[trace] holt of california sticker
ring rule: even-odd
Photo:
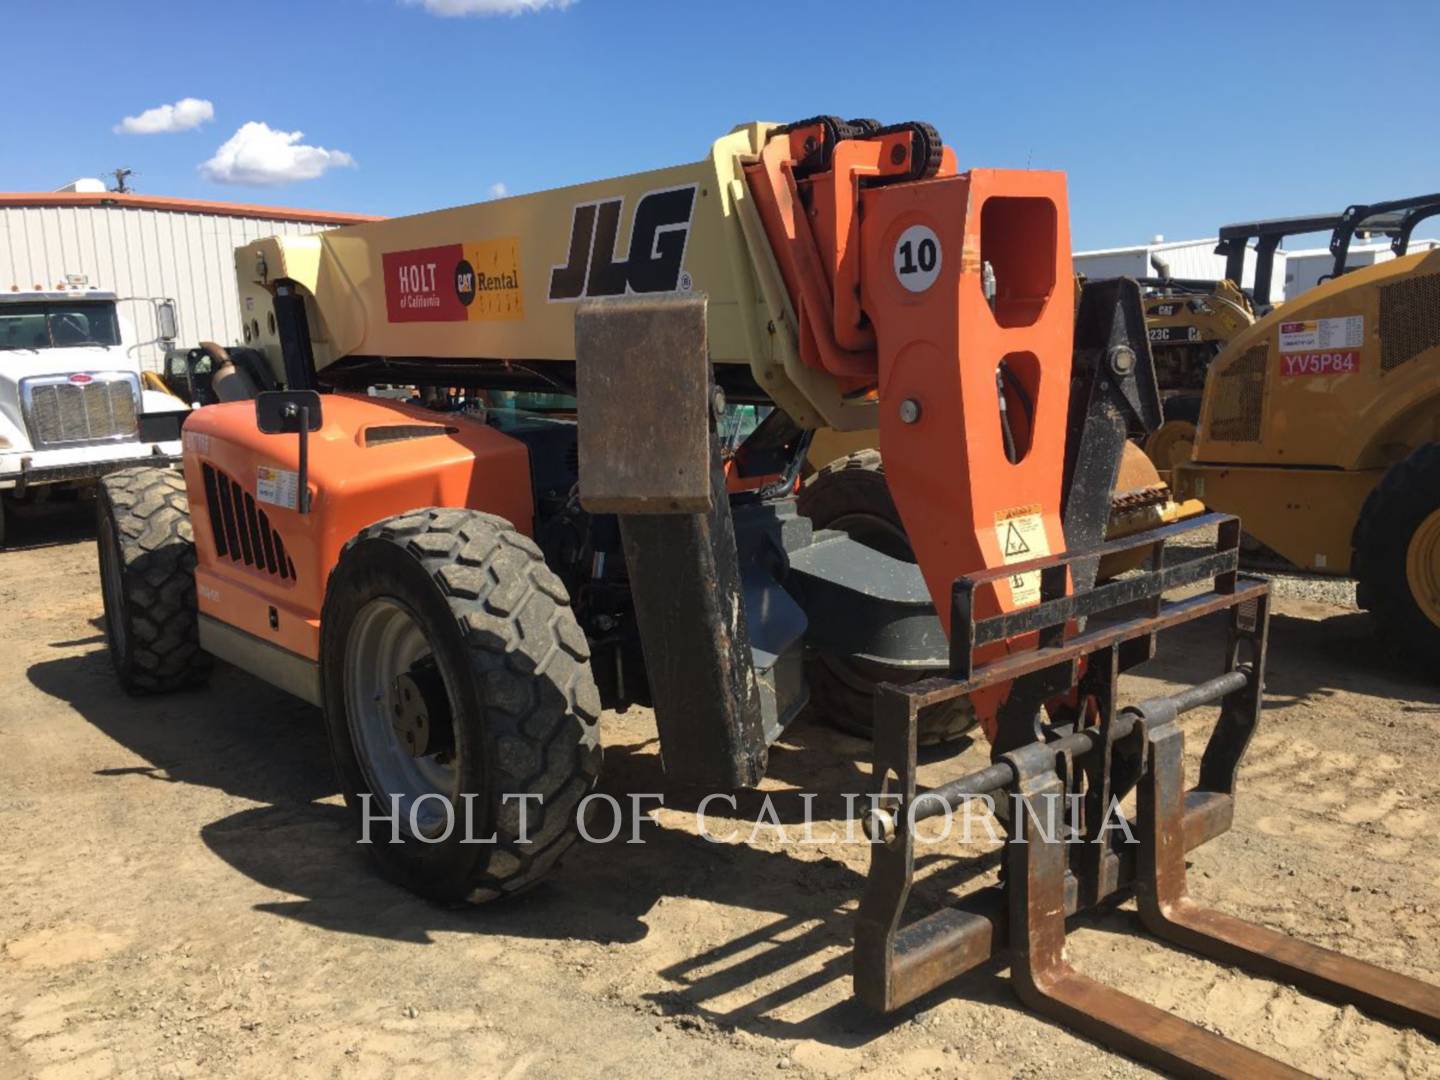
[[[438,322],[516,320],[524,317],[518,238],[510,237],[464,244],[454,244],[382,254],[388,321],[393,322]]]

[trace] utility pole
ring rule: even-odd
[[[133,170],[124,167],[113,170],[110,175],[114,176],[114,186],[109,189],[114,193],[132,193],[133,189],[127,183],[128,178],[133,175]]]

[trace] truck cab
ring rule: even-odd
[[[84,491],[105,473],[136,464],[159,464],[180,458],[179,432],[189,405],[171,394],[148,388],[135,348],[139,343],[130,323],[120,315],[120,299],[112,292],[89,288],[84,279],[72,279],[52,290],[17,288],[0,294],[0,544],[4,543],[6,515],[15,503],[47,498],[61,491]],[[160,334],[173,334],[175,322],[173,303],[154,301]]]

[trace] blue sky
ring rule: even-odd
[[[1061,168],[1069,174],[1074,246],[1087,248],[1208,235],[1223,221],[1333,209],[1351,202],[1440,190],[1440,154],[1435,105],[1440,98],[1440,6],[1425,3],[1181,4],[768,0],[580,0],[563,7],[544,0],[255,0],[245,4],[9,0],[5,6],[7,106],[0,127],[0,190],[44,190],[124,164],[145,193],[393,214],[477,201],[500,185],[513,194],[700,158],[712,140],[740,121],[797,119],[817,113],[933,121],[966,166]],[[212,104],[181,109],[176,132],[117,134],[124,117],[163,127],[167,118],[141,114],[189,98]],[[540,6],[517,14],[446,17],[434,9]]]

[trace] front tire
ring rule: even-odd
[[[369,816],[370,850],[386,877],[435,901],[477,903],[524,890],[541,879],[577,837],[579,804],[595,785],[601,760],[598,726],[600,699],[588,662],[588,644],[574,617],[564,585],[546,566],[536,545],[499,517],[461,509],[428,509],[380,521],[348,543],[331,577],[322,617],[321,653],[325,719],[344,798],[363,830]],[[391,843],[391,824],[377,818],[397,810],[399,843]],[[454,809],[453,827],[446,836],[445,801]]]
[[[1423,445],[1389,469],[1364,501],[1353,535],[1352,569],[1357,581],[1357,599],[1361,607],[1370,611],[1381,639],[1387,646],[1432,669],[1440,657],[1440,443]]]
[[[913,563],[916,558],[886,481],[880,452],[865,448],[827,464],[807,481],[798,494],[798,512],[810,518],[816,529],[834,529],[893,558]],[[819,655],[809,655],[806,668],[813,709],[826,720],[846,732],[868,738],[873,736],[875,687],[882,682],[903,684],[938,673]],[[975,713],[967,700],[956,700],[924,712],[918,719],[918,740],[923,745],[939,744],[959,739],[976,725]]]
[[[102,478],[97,495],[98,550],[107,640],[112,663],[124,690],[134,695],[173,691],[203,683],[211,672],[212,660],[199,646],[195,579],[196,557],[184,480],[177,470],[145,466],[116,471]]]

